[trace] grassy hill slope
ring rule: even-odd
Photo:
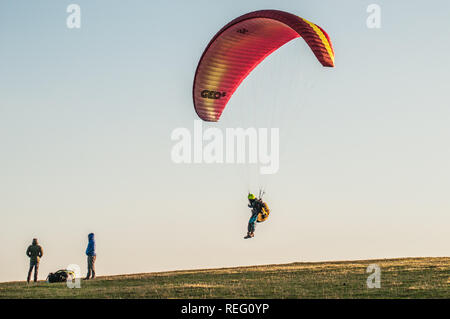
[[[0,283],[0,298],[450,298],[450,257],[442,258],[412,258],[354,261],[301,263],[201,270],[196,270],[98,277],[92,281],[82,281],[80,289],[68,289],[64,283],[50,284],[43,282],[28,284],[24,282]],[[368,289],[366,282],[369,275],[366,271],[368,264],[377,264],[381,269],[381,288]]]

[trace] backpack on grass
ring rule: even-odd
[[[69,279],[75,278],[75,274],[73,271],[64,269],[63,270],[59,270],[54,273],[50,273],[47,277],[46,281],[50,283],[62,282],[66,282],[69,277],[71,278]]]

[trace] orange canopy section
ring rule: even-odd
[[[227,103],[239,85],[252,70],[263,60],[274,51],[293,39],[301,37],[305,40],[321,64],[327,67],[334,67],[334,51],[329,37],[325,31],[315,24],[295,15],[286,12],[275,10],[262,10],[249,13],[235,19],[222,28],[212,39],[206,48],[198,64],[194,79],[193,92],[194,107],[201,120],[214,122],[218,121]]]

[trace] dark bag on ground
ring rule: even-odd
[[[72,271],[64,269],[62,270],[58,270],[58,271],[54,273],[50,273],[47,277],[47,282],[51,283],[62,282],[66,282],[69,277],[74,278],[74,274],[73,271]]]

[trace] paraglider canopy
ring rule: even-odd
[[[193,91],[193,96],[195,111],[203,121],[218,121],[227,103],[239,85],[252,70],[263,60],[274,51],[286,43],[296,38],[302,37],[306,42],[320,63],[326,67],[334,67],[334,51],[329,37],[323,29],[315,24],[293,14],[276,10],[262,10],[249,13],[235,19],[223,27],[211,40],[205,50],[198,64],[194,80]]]

